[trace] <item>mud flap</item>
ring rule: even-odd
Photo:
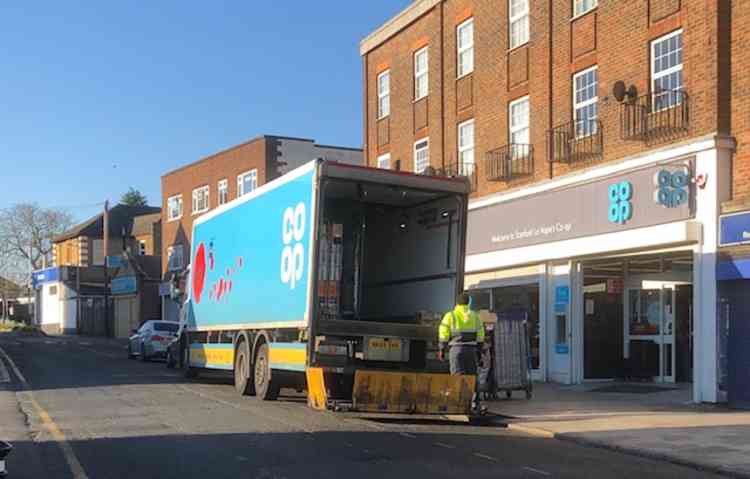
[[[360,370],[355,373],[353,396],[353,407],[355,411],[366,412],[429,414],[450,414],[461,415],[470,413],[472,397],[475,391],[476,377],[472,375],[460,375],[371,371]]]

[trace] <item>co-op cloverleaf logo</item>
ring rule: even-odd
[[[654,192],[654,201],[659,204],[667,208],[676,208],[688,202],[689,198],[689,191],[690,177],[688,172],[684,168],[673,171],[662,169],[654,175],[654,184],[657,188]]]
[[[611,223],[623,225],[632,218],[633,209],[632,204],[633,187],[631,183],[627,181],[623,181],[609,186],[608,194],[609,200],[608,218]]]
[[[282,282],[289,285],[290,289],[295,289],[298,282],[302,279],[304,267],[304,248],[301,242],[304,236],[306,223],[306,211],[304,203],[299,203],[295,208],[290,207],[285,210],[282,223],[282,238],[284,245],[281,256],[280,277]]]

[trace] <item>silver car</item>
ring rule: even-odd
[[[133,335],[129,338],[128,349],[128,357],[132,359],[138,356],[141,360],[146,361],[155,358],[162,358],[166,356],[167,348],[178,332],[179,324],[175,322],[150,320],[143,323],[139,329],[133,331]]]

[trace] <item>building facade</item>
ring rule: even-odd
[[[162,219],[163,226],[161,243],[163,268],[165,280],[170,281],[181,273],[189,264],[193,220],[201,215],[240,197],[306,163],[318,159],[361,165],[363,161],[362,149],[315,144],[315,140],[265,135],[225,150],[163,175],[161,181],[163,206]],[[169,284],[165,283],[160,291],[164,299],[164,315],[166,319],[178,317],[176,303],[168,299],[170,292]]]
[[[741,73],[742,49],[748,42],[748,6],[734,2],[687,0],[642,0],[627,2],[508,0],[418,0],[364,39],[359,47],[363,59],[365,159],[368,165],[435,174],[468,176],[474,186],[470,210],[465,278],[480,308],[499,313],[522,306],[530,317],[534,371],[537,379],[576,384],[588,379],[645,378],[667,383],[692,383],[695,401],[719,402],[731,395],[731,342],[716,310],[721,298],[721,266],[724,256],[738,255],[745,246],[726,252],[718,245],[721,212],[745,207],[750,196],[747,118],[743,113],[749,85]]]

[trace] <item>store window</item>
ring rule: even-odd
[[[391,156],[389,152],[388,154],[384,154],[380,156],[377,158],[378,168],[385,169],[390,169],[390,164]]]

